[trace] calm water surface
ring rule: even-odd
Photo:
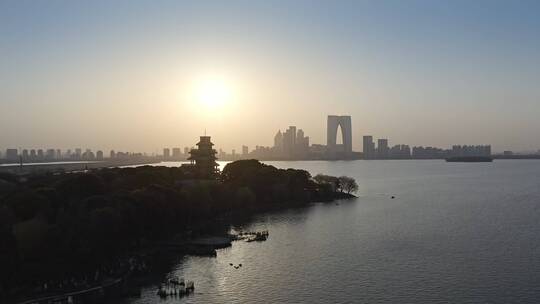
[[[155,285],[143,289],[142,297],[129,299],[127,303],[534,303],[540,302],[540,160],[498,160],[492,163],[446,163],[442,161],[400,161],[302,162],[267,162],[281,168],[301,168],[316,173],[354,176],[359,184],[358,199],[332,204],[316,204],[307,208],[262,214],[244,228],[249,230],[266,229],[271,233],[268,241],[261,243],[234,242],[232,247],[218,251],[217,258],[185,257],[170,274],[196,281],[195,295],[181,299],[159,300]],[[243,268],[235,269],[228,263],[243,263]]]

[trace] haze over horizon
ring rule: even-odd
[[[533,151],[540,149],[540,88],[538,84],[540,73],[540,1],[454,1],[447,3],[428,1],[353,1],[325,2],[302,1],[288,2],[273,1],[195,2],[165,1],[103,1],[81,2],[53,1],[4,1],[0,5],[0,148],[92,148],[155,152],[164,147],[193,146],[206,129],[218,148],[239,150],[242,145],[271,145],[276,131],[294,125],[303,130],[313,143],[326,144],[326,116],[334,114],[352,116],[353,149],[362,150],[362,134],[389,139],[391,144],[401,144],[446,147],[455,144],[491,144],[496,153],[504,150]]]

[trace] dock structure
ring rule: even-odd
[[[160,298],[166,298],[170,296],[176,296],[180,297],[185,296],[191,294],[194,290],[194,281],[184,281],[184,279],[175,278],[169,280],[165,283],[160,285],[158,289],[157,294]]]

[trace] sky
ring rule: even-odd
[[[326,115],[352,115],[354,150],[362,150],[362,135],[389,139],[391,145],[400,144],[447,147],[456,144],[492,144],[493,150],[537,151],[540,147],[540,1],[182,1],[0,1],[0,148],[84,148],[159,153],[165,147],[193,146],[206,130],[218,148],[240,150],[242,145],[272,145],[274,133],[293,125],[304,130],[313,143],[326,144]]]

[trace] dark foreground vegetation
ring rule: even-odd
[[[197,179],[189,168],[179,167],[170,168],[166,167],[111,168],[75,173],[31,175],[23,177],[2,173],[0,177],[0,300],[29,290],[54,288],[72,288],[98,280],[99,276],[106,272],[112,275],[117,269],[104,269],[102,265],[119,265],[133,269],[133,259],[128,263],[118,260],[122,255],[189,231],[217,217],[234,212],[251,213],[262,210],[299,206],[315,201],[323,201],[351,197],[358,187],[353,179],[319,175],[313,178],[307,171],[291,169],[286,170],[263,164],[255,160],[244,160],[228,164],[216,179]]]

